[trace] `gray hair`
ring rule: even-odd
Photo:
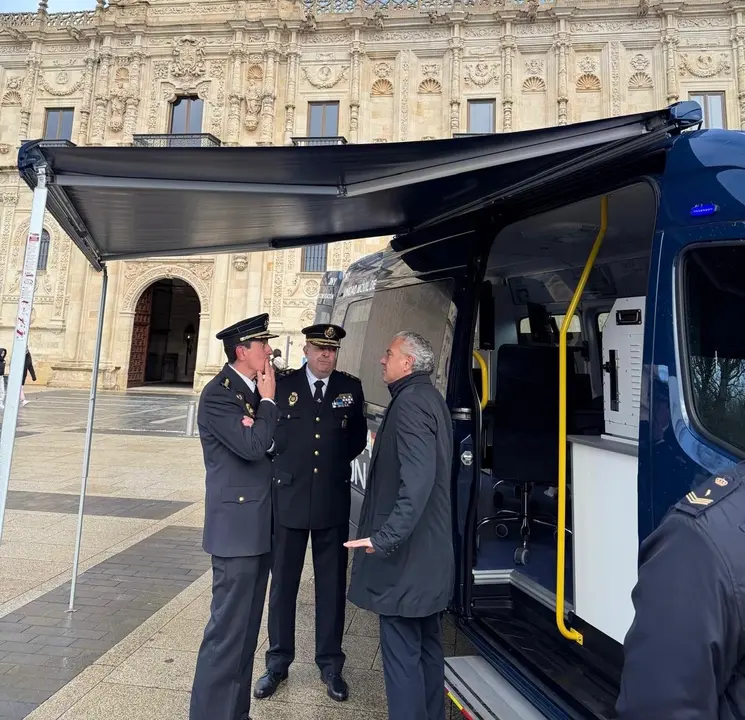
[[[394,337],[402,340],[404,354],[410,356],[413,360],[412,370],[416,372],[421,371],[431,374],[435,369],[435,358],[433,349],[431,343],[419,333],[407,330],[397,333]]]

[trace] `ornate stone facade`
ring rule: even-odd
[[[292,137],[309,136],[312,103],[338,103],[336,134],[352,142],[421,141],[478,130],[475,101],[486,101],[492,131],[505,132],[594,119],[662,107],[679,99],[710,94],[715,100],[710,120],[732,128],[745,129],[745,2],[612,0],[196,0],[96,0],[96,10],[48,15],[43,1],[38,13],[0,13],[0,345],[10,346],[31,196],[18,182],[14,162],[19,142],[44,135],[48,110],[73,109],[71,139],[78,145],[129,145],[138,133],[169,133],[173,103],[186,96],[202,100],[201,130],[228,145],[290,144]],[[269,311],[283,351],[291,339],[290,363],[299,362],[302,325],[312,319],[321,273],[304,271],[301,250],[115,263],[111,267],[102,361],[102,386],[123,389],[126,383],[134,314],[139,296],[152,282],[172,276],[192,285],[201,304],[195,387],[199,388],[223,361],[215,331],[244,316]],[[47,269],[39,275],[30,342],[42,383],[83,387],[89,378],[101,280],[48,216],[50,247]],[[384,245],[386,238],[339,243],[328,248],[328,269],[345,269],[353,260]]]

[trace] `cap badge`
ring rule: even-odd
[[[298,399],[298,395],[296,392],[292,392],[289,396],[288,398],[288,402],[290,406],[293,406],[297,403]]]
[[[335,337],[335,333],[333,328],[332,327],[328,327],[324,332],[325,337],[328,339],[332,339]]]

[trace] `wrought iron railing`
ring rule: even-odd
[[[292,137],[291,139],[293,146],[317,146],[340,145],[348,144],[346,138],[341,136],[333,136],[329,137]]]
[[[192,134],[137,134],[133,136],[133,146],[138,147],[159,147],[189,148],[196,147],[221,147],[221,141],[210,133],[194,133]]]

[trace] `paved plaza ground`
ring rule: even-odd
[[[186,719],[197,650],[209,612],[211,578],[208,558],[201,549],[204,474],[199,440],[185,435],[188,405],[193,395],[146,392],[122,394],[99,393],[75,611],[67,613],[77,516],[88,393],[69,390],[45,390],[27,394],[31,402],[20,410],[4,533],[0,547],[0,720],[107,720],[125,716],[127,720]],[[345,646],[350,699],[341,705],[328,699],[314,663],[314,591],[312,565],[307,561],[298,606],[298,652],[288,680],[271,700],[254,701],[253,720],[381,720],[387,717],[376,617],[348,604]],[[469,651],[448,625],[446,653]],[[254,674],[261,674],[266,640],[266,610]]]

